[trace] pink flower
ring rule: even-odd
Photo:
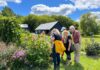
[[[15,52],[12,57],[13,59],[17,59],[24,58],[26,55],[24,50],[20,50],[16,52]]]

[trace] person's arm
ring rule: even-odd
[[[71,42],[72,42],[70,38],[69,40],[68,51],[70,51],[71,46]]]
[[[77,32],[77,36],[79,41],[79,44],[81,44],[81,37],[80,32]]]

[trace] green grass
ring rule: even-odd
[[[72,52],[72,64],[67,65],[62,63],[60,65],[60,70],[100,70],[100,58],[98,57],[99,58],[93,57],[89,57],[82,53],[81,52],[80,63],[78,64],[74,63],[74,58],[73,60],[74,56]],[[64,61],[66,59],[66,55],[64,55]],[[53,70],[53,65],[52,63],[52,68],[49,69],[52,70]]]

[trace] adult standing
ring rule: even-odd
[[[66,50],[61,39],[60,33],[58,29],[53,29],[51,34],[52,48],[52,54],[54,65],[54,70],[59,70],[60,68],[59,69],[60,65],[60,55],[62,55],[65,50]]]
[[[63,42],[65,46],[66,50],[65,52],[67,56],[67,60],[66,64],[69,64],[71,61],[71,54],[72,50],[71,52],[72,43],[72,39],[70,35],[68,35],[68,31],[66,30],[64,30],[63,32],[62,39],[63,37]]]
[[[80,41],[81,43],[80,39],[81,40],[80,36],[80,32],[77,30],[76,30],[74,26],[70,26],[70,28],[69,28],[72,33],[72,36],[73,40],[75,49],[74,54],[75,52],[74,57],[74,61],[77,63],[79,63],[80,55]]]

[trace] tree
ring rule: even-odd
[[[68,29],[69,29],[69,26],[73,25],[77,25],[78,27],[78,24],[71,19],[65,16],[59,16],[53,15],[52,18],[54,18],[57,22],[58,20],[58,23],[62,25]]]
[[[25,20],[25,16],[23,16],[18,15],[17,14],[16,19],[15,21],[19,24],[22,24]]]
[[[29,16],[26,16],[24,21],[23,24],[28,24],[30,32],[34,32],[36,27],[37,20],[37,16],[33,15],[35,16],[31,15],[27,15]]]
[[[20,35],[19,31],[20,33],[20,28],[18,24],[15,22],[15,18],[11,17],[4,17],[0,18],[0,36],[1,40],[8,44],[8,43],[12,42],[15,43],[19,43],[20,41]]]
[[[49,16],[45,15],[37,16],[39,15],[33,15],[31,14],[27,16],[26,17],[23,23],[24,24],[28,24],[30,32],[34,32],[37,26],[39,26],[41,24],[49,22],[56,21],[54,19]]]
[[[90,35],[92,33],[97,34],[99,29],[98,28],[96,21],[96,16],[94,16],[90,13],[88,13],[83,15],[82,14],[80,21],[80,26],[82,31],[84,35]]]
[[[15,13],[12,11],[13,10],[8,7],[4,7],[2,11],[1,12],[3,13],[0,13],[4,16],[11,17],[11,16],[15,16]]]

